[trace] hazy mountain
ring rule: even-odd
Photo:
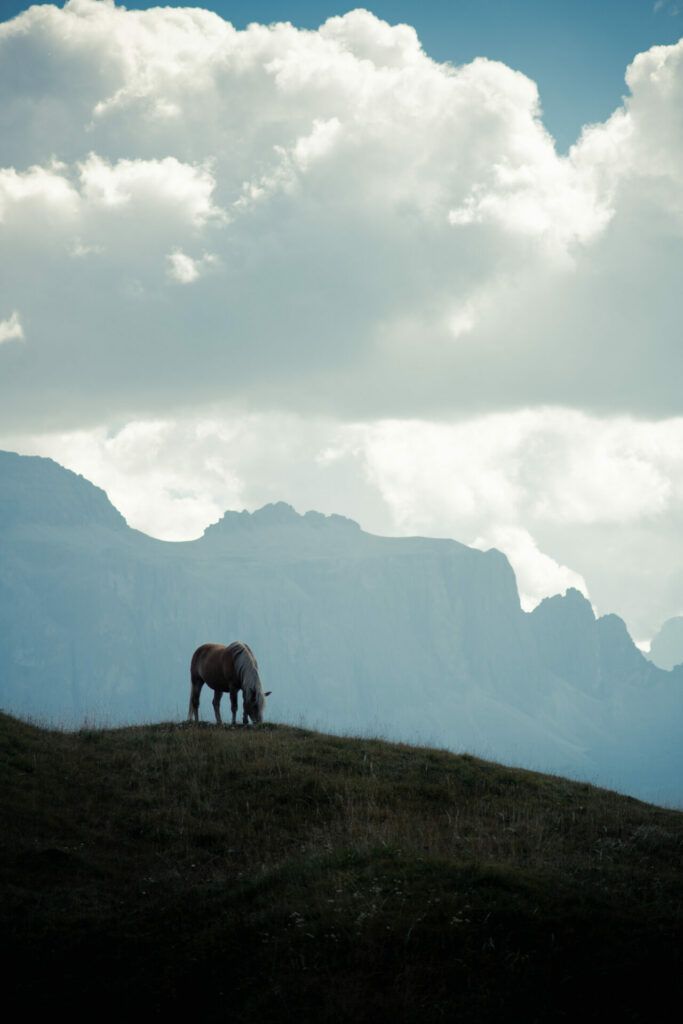
[[[652,640],[649,655],[650,660],[662,669],[671,670],[674,666],[683,664],[683,616],[678,616],[665,621],[658,632]]]
[[[641,655],[616,615],[596,619],[589,604],[576,590],[544,601],[531,615],[521,610],[513,571],[501,552],[481,552],[450,540],[372,537],[348,519],[311,512],[301,516],[285,504],[270,505],[252,514],[228,512],[196,542],[159,542],[129,528],[101,490],[48,460],[0,452],[0,699],[6,710],[73,725],[87,718],[109,723],[157,720],[187,713],[190,654],[201,642],[244,639],[255,649],[270,697],[266,717],[340,731],[368,731],[388,737],[430,742],[540,769],[581,777],[654,800],[680,802],[683,668],[665,673]],[[211,719],[210,693],[202,694],[201,716]]]

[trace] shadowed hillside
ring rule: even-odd
[[[7,977],[28,1016],[60,1009],[70,1020],[151,1017],[184,1010],[200,1021],[370,1021],[477,1021],[652,1020],[652,1003],[673,989],[679,964],[681,815],[592,787],[435,750],[332,736],[272,724],[247,730],[165,724],[108,731],[47,732],[2,715],[0,719],[2,830],[2,955]]]

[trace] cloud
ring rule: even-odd
[[[457,522],[461,530],[468,528],[468,518],[515,521],[521,516],[553,524],[622,524],[657,517],[682,500],[683,418],[648,423],[626,418],[597,419],[572,410],[541,409],[505,414],[491,414],[456,423],[433,423],[422,421],[386,421],[362,427],[362,444],[367,472],[388,499],[400,528],[423,528],[430,521]],[[350,428],[350,444],[357,444],[356,428]]]
[[[21,225],[22,219],[39,216],[48,230],[58,229],[63,221],[71,220],[77,214],[78,204],[78,194],[64,174],[65,165],[53,160],[46,167],[32,166],[23,172],[18,172],[13,168],[0,168],[0,222],[11,226],[13,219]]]
[[[216,14],[198,9],[152,8],[138,12],[92,0],[72,0],[63,7],[36,6],[0,26],[5,168],[0,169],[0,258],[12,268],[0,287],[0,300],[31,315],[32,346],[9,395],[3,395],[2,422],[19,427],[39,415],[66,429],[101,417],[163,417],[167,408],[222,400],[228,376],[232,397],[259,407],[345,417],[432,417],[551,403],[605,413],[673,414],[680,409],[677,278],[683,231],[680,108],[682,46],[655,48],[637,57],[627,73],[631,95],[608,122],[588,128],[567,157],[558,155],[542,121],[536,83],[501,63],[481,58],[459,68],[430,60],[410,25],[390,25],[364,10],[329,19],[315,32],[280,24],[236,30]],[[209,276],[202,254],[217,257]],[[22,68],[39,66],[41,76],[23,74]]]
[[[24,339],[24,332],[18,312],[14,310],[8,319],[0,320],[0,344],[4,343],[11,340],[20,340]]]
[[[220,215],[220,211],[211,203],[215,182],[208,168],[187,165],[172,157],[151,160],[123,159],[111,164],[91,152],[86,160],[79,165],[82,198],[87,205],[95,210],[102,208],[136,207],[151,203],[159,207],[170,207],[179,219],[194,227],[202,227],[210,217]]]
[[[178,248],[166,257],[168,275],[174,280],[182,284],[188,284],[197,280],[205,269],[216,263],[216,256],[206,253],[200,258],[193,258]]]
[[[167,260],[169,265],[168,272],[171,277],[180,283],[185,284],[191,283],[199,277],[199,272],[197,261],[180,250],[176,250],[167,256]]]

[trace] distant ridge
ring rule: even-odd
[[[663,672],[640,654],[618,616],[595,617],[589,602],[575,590],[545,600],[529,615],[521,609],[514,573],[499,551],[481,552],[452,540],[380,537],[365,533],[352,520],[311,512],[301,515],[281,501],[252,513],[228,512],[197,541],[167,544],[130,529],[101,490],[49,460],[0,452],[0,703],[10,712],[76,726],[87,718],[112,724],[185,716],[187,706],[189,657],[200,642],[244,639],[255,649],[271,697],[269,716],[341,732],[375,732],[390,738],[435,744],[596,782],[655,801],[677,803],[683,801],[683,668]],[[210,699],[204,695],[200,713],[211,719]]]
[[[229,529],[238,528],[255,528],[299,525],[303,527],[326,528],[345,528],[360,530],[359,524],[352,519],[335,514],[326,515],[312,510],[301,515],[288,503],[280,502],[270,503],[250,514],[246,509],[240,512],[226,511],[218,522],[207,527],[204,536]]]

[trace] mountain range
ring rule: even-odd
[[[474,753],[497,760],[583,779],[659,803],[683,803],[683,665],[666,672],[642,656],[617,615],[595,616],[590,603],[576,590],[544,600],[531,614],[522,610],[512,567],[500,551],[478,551],[452,540],[380,537],[366,533],[352,520],[310,512],[303,515],[281,502],[253,512],[228,512],[196,541],[174,543],[155,540],[129,527],[101,489],[50,460],[1,452],[0,457],[0,704],[12,713],[73,728],[87,722],[112,725],[184,717],[189,699],[189,659],[199,643],[245,640],[256,653],[269,697],[266,718],[343,733],[369,734]],[[202,694],[201,717],[213,718],[208,691]]]

